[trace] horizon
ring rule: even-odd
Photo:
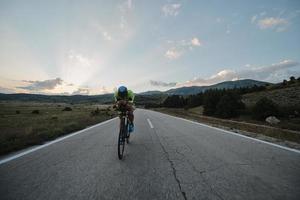
[[[221,82],[248,79],[276,83],[293,76],[300,77],[300,72],[299,64],[300,60],[300,1],[294,0],[235,1],[225,4],[220,1],[213,2],[178,0],[152,1],[119,0],[107,1],[95,0],[88,3],[83,1],[57,1],[41,2],[33,0],[25,1],[0,1],[0,93],[21,93],[55,95],[97,95],[111,93],[120,85],[125,85],[136,93],[151,91],[166,91],[170,89],[191,86],[204,86],[216,84]]]
[[[163,93],[173,89],[185,88],[194,87],[199,87],[212,86],[228,82],[232,82],[241,81],[247,80],[260,82],[264,82],[267,84],[280,84],[280,82],[273,83],[269,82],[262,81],[251,79],[241,79],[237,80],[227,81],[222,81],[214,84],[202,86],[185,86],[174,88],[169,89],[165,90],[149,90],[136,93],[135,91],[136,96],[137,94],[141,94],[149,92],[161,92]],[[45,93],[4,93],[0,92],[0,94],[22,94],[37,95],[54,96],[74,96],[78,95],[83,96],[94,96],[109,95],[114,94],[115,91],[113,91],[109,93],[97,94],[72,94],[50,93],[49,94]]]

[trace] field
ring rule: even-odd
[[[269,89],[269,90],[252,93],[247,94],[243,95],[243,102],[249,107],[253,106],[258,100],[264,97],[266,97],[270,99],[275,102],[278,106],[285,107],[299,107],[300,103],[300,84],[298,83],[297,83],[290,86],[287,86],[283,88],[273,89]]]
[[[203,107],[196,107],[188,110],[180,108],[155,108],[154,110],[168,114],[192,120],[229,130],[236,131],[243,134],[253,137],[260,137],[265,136],[273,138],[272,142],[282,143],[283,142],[292,147],[298,148],[300,143],[299,118],[293,119],[296,121],[290,120],[284,120],[276,126],[271,126],[264,122],[252,120],[246,116],[240,116],[239,118],[231,119],[223,119],[212,117],[202,115]]]
[[[116,116],[115,112],[111,110],[109,105],[89,104],[80,104],[50,103],[26,102],[14,102],[10,101],[8,102],[0,102],[0,154],[4,154],[13,151],[18,150],[31,145],[41,144],[46,141],[51,140],[62,135],[76,131],[97,123],[101,122]]]

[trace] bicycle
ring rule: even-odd
[[[128,145],[129,142],[130,134],[128,130],[128,124],[129,126],[128,119],[128,114],[126,109],[122,108],[121,108],[119,112],[120,122],[120,128],[118,140],[118,158],[121,160],[123,157],[125,145],[126,141]]]

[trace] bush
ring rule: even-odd
[[[236,117],[240,115],[240,113],[241,109],[245,108],[245,106],[243,102],[241,101],[241,97],[238,95],[229,93],[221,97],[221,98],[216,107],[216,115],[219,117],[223,118],[227,118]]]
[[[58,120],[58,117],[54,115],[50,118],[53,120]]]
[[[292,76],[290,78],[290,82],[293,83],[294,83],[296,79],[294,78],[296,77]]]
[[[265,97],[261,99],[255,104],[255,105],[252,111],[252,117],[255,119],[261,120],[265,120],[265,118],[270,116],[274,116],[278,117],[279,115],[279,113],[277,105],[271,100]]]
[[[32,114],[39,114],[40,113],[39,110],[34,110],[33,109]]]
[[[91,110],[91,115],[94,116],[101,114],[100,113],[100,111],[98,107],[94,110],[92,112]],[[108,111],[107,110],[107,112],[108,112]]]
[[[18,110],[16,110],[16,114],[20,114],[20,111]]]
[[[66,107],[61,111],[72,111],[72,108],[70,107]]]

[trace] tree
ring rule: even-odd
[[[163,105],[165,107],[180,108],[184,107],[185,103],[185,99],[181,96],[177,95],[171,95],[173,96],[169,96],[164,100]]]
[[[206,115],[212,116],[215,115],[216,111],[216,107],[219,101],[222,96],[222,94],[226,91],[224,90],[209,90],[205,92],[203,103],[204,111],[203,109],[203,114]]]
[[[243,102],[241,100],[241,96],[233,93],[229,93],[222,96],[216,107],[216,115],[219,117],[224,118],[228,118],[235,117],[239,116],[241,109],[245,108],[245,106]]]
[[[290,77],[290,82],[293,83],[296,81],[295,77],[293,76]]]
[[[265,118],[270,116],[274,116],[278,117],[279,113],[277,106],[273,101],[265,97],[261,99],[260,99],[255,105],[252,111],[252,115],[254,119],[263,120],[265,120]]]
[[[285,87],[288,83],[288,81],[287,80],[283,80],[283,83],[282,83]]]
[[[203,101],[203,94],[201,93],[194,95],[189,95],[186,99],[186,108],[191,108],[196,107],[202,105]]]

